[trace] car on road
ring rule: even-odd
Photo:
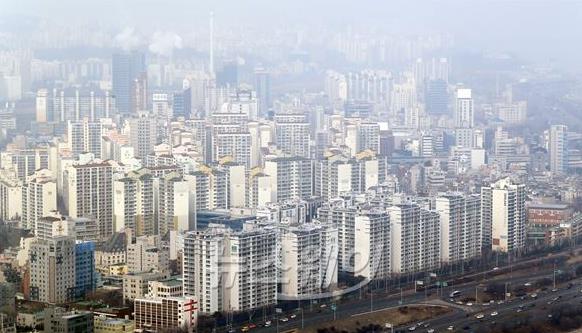
[[[532,285],[532,283],[531,282],[527,282],[523,285],[527,287],[533,286]]]
[[[478,314],[474,317],[477,319],[483,319],[484,318],[484,314],[480,313],[481,314]]]
[[[454,330],[454,326],[452,325],[451,325],[447,327],[448,332],[449,331],[453,331]]]
[[[416,326],[413,326],[409,327],[408,331],[415,331],[416,330]]]
[[[449,296],[450,298],[454,298],[459,296],[461,295],[461,291],[457,290],[456,290],[452,292],[451,292]]]
[[[282,322],[287,322],[290,320],[286,317],[284,317],[279,320]]]
[[[248,325],[249,329],[252,329],[257,327],[257,325],[253,323],[251,323]]]
[[[272,324],[272,322],[270,321],[266,321],[264,325],[266,327],[270,327]]]
[[[320,308],[326,308],[327,306],[327,304],[322,304],[321,303]]]
[[[294,319],[298,316],[295,314],[294,314],[290,315],[291,320],[292,319]]]
[[[435,331],[435,330],[431,328],[432,329],[428,329],[427,332],[428,333],[434,333]]]
[[[557,288],[554,288],[550,291],[555,292],[559,291],[558,290]]]
[[[467,302],[466,305],[469,306],[473,306],[473,303],[471,302]]]
[[[499,312],[495,311],[490,314],[492,317],[499,315],[498,314],[498,313]]]
[[[250,330],[248,326],[244,326],[241,328],[241,332],[248,332]]]
[[[532,298],[536,299],[538,296],[538,294],[537,293],[533,293],[532,295],[531,293],[531,298]]]

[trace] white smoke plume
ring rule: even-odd
[[[126,27],[124,30],[117,34],[114,39],[117,45],[124,50],[128,51],[136,49],[141,43],[141,39],[136,33],[134,28],[130,27]]]
[[[168,57],[171,56],[174,49],[182,49],[182,38],[178,35],[172,32],[164,32],[158,31],[153,34],[151,42],[149,46],[149,51],[155,54]]]

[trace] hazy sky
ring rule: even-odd
[[[56,1],[38,0],[0,0],[0,14],[21,14],[48,17],[63,21],[95,21],[112,23],[118,26],[154,26],[166,29],[182,29],[190,25],[206,24],[208,12],[214,10],[217,24],[223,21],[232,25],[245,24],[264,25],[267,30],[271,24],[310,22],[339,26],[351,23],[357,25],[380,24],[395,32],[409,32],[428,31],[451,32],[456,38],[458,44],[470,49],[483,49],[514,52],[523,57],[541,61],[555,58],[566,64],[581,67],[582,51],[582,1],[572,0],[452,0],[435,1],[365,0],[151,0],[60,0]]]

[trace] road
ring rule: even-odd
[[[402,304],[400,294],[386,296],[383,292],[375,294],[370,298],[368,294],[364,299],[354,299],[336,304],[337,308],[335,312],[331,310],[331,303],[326,303],[325,307],[312,312],[308,311],[309,305],[301,311],[296,311],[283,314],[271,318],[272,325],[268,327],[258,327],[251,331],[259,333],[280,332],[318,325],[325,321],[333,325],[334,318],[343,318],[368,312],[375,311],[406,305],[421,304],[437,297],[437,295],[427,298],[423,292],[416,293],[412,290],[402,292]],[[527,276],[517,276],[518,270],[513,272],[516,276],[509,274],[487,278],[488,274],[494,273],[499,274],[498,269],[475,273],[464,276],[477,280],[454,286],[450,286],[439,292],[439,298],[448,302],[450,292],[454,290],[460,290],[465,297],[475,295],[475,288],[481,284],[494,281],[514,285],[522,284],[539,279],[552,277],[552,270],[545,269]],[[477,320],[471,315],[467,318],[467,310],[471,313],[483,309],[475,305],[471,308],[465,307],[465,311],[458,310],[459,306],[455,304],[453,313],[428,321],[434,327],[436,332],[446,329],[451,323],[456,327],[466,327]],[[518,299],[504,304],[489,306],[492,311],[499,311],[498,318],[502,318],[508,309],[515,309],[528,299],[522,300]],[[544,257],[525,260],[519,264],[527,263],[533,264],[542,260],[550,260],[565,253],[558,253]],[[560,290],[557,295],[564,293],[571,293],[571,290]],[[234,327],[234,331],[240,331],[244,325]],[[540,295],[540,297],[553,297],[553,292],[550,296]],[[286,322],[277,319],[282,318],[288,318]],[[500,269],[507,271],[508,266]],[[317,304],[312,307],[317,308],[321,305]],[[218,328],[218,332],[227,330]],[[430,290],[434,294],[437,290]],[[407,330],[410,326],[403,327]],[[294,314],[296,318],[290,318]]]

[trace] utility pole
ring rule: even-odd
[[[475,290],[475,304],[478,304],[478,285],[476,285]]]
[[[554,273],[553,271],[554,275],[554,289],[556,289],[556,264],[554,261]]]

